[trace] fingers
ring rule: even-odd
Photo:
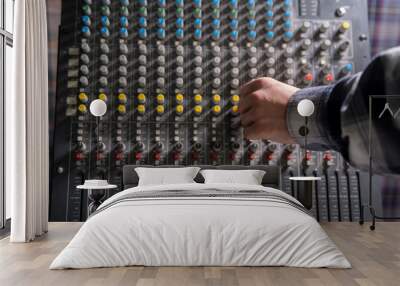
[[[250,125],[257,119],[255,118],[254,117],[254,112],[252,112],[252,109],[249,109],[248,111],[244,113],[240,113],[240,121],[242,126],[245,127]]]
[[[254,140],[267,138],[269,137],[265,129],[265,128],[261,122],[256,122],[258,123],[253,123],[253,124],[244,128],[244,137],[250,140]],[[261,135],[262,133],[262,137]]]
[[[245,84],[240,87],[240,93],[241,97],[245,97],[248,94],[258,90],[261,89],[270,87],[273,80],[273,79],[265,77],[264,78],[260,78],[252,80]]]

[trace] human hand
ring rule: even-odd
[[[298,89],[292,86],[283,83],[268,77],[263,77],[251,81],[243,85],[240,89],[240,95],[241,97],[239,107],[240,117],[241,123],[244,128],[244,136],[248,139],[266,139],[286,144],[290,144],[295,143],[288,132],[286,120],[286,112],[289,99]]]

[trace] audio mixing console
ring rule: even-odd
[[[323,178],[314,197],[314,214],[321,220],[355,220],[359,214],[359,185],[356,172],[346,167],[341,157],[335,152],[308,152],[305,157],[296,145],[282,145],[267,141],[249,141],[244,139],[242,130],[238,124],[239,86],[250,79],[266,76],[300,87],[328,84],[364,68],[369,61],[369,50],[366,0],[208,0],[153,0],[64,0],[62,7],[62,19],[60,29],[56,112],[50,214],[52,220],[80,221],[86,218],[86,197],[75,188],[86,178],[103,178],[121,187],[122,166],[126,164],[177,165],[218,165],[222,164],[245,165],[269,164],[282,166],[282,189],[292,195],[296,192],[287,177],[297,174],[299,162],[302,173],[319,175]],[[107,102],[108,110],[98,123],[89,111],[90,102],[98,98]]]

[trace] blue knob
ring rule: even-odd
[[[103,37],[108,37],[109,35],[109,31],[107,27],[102,27],[100,31]]]
[[[128,21],[127,17],[123,16],[121,17],[120,18],[120,25],[124,27],[127,27],[128,25]]]
[[[147,0],[140,0],[138,1],[141,6],[147,6]]]
[[[84,25],[89,26],[91,25],[91,21],[89,16],[85,15],[86,16],[82,16],[82,21]]]
[[[283,25],[283,29],[287,31],[291,29],[292,27],[292,22],[290,20],[286,20],[288,21],[285,21]]]
[[[164,39],[166,35],[165,30],[166,29],[160,28],[157,30],[157,37],[160,39]]]
[[[254,40],[255,39],[257,35],[256,31],[252,30],[248,32],[248,37],[250,40]]]
[[[165,25],[165,18],[158,18],[157,23],[158,26],[161,27],[165,27],[166,23]]]
[[[140,28],[139,31],[139,36],[142,40],[143,39],[147,38],[147,30],[144,28]]]
[[[268,10],[266,13],[266,17],[271,18],[274,16],[274,12],[272,10]]]
[[[269,40],[273,40],[275,36],[275,33],[272,31],[268,31],[266,34],[266,39]]]
[[[343,70],[345,73],[349,73],[353,71],[353,64],[351,63],[346,64],[343,68]]]
[[[238,20],[234,19],[230,21],[230,25],[229,23],[231,29],[234,30],[238,28]]]
[[[175,33],[177,38],[180,39],[182,39],[184,35],[184,33],[183,29],[179,28],[175,31],[177,32]]]
[[[220,1],[218,0],[212,0],[211,3],[212,7],[217,8],[220,6]]]
[[[176,26],[179,28],[183,28],[184,22],[183,18],[178,18],[176,21]]]
[[[213,30],[212,34],[212,38],[215,40],[220,38],[220,30],[216,29],[214,30]]]
[[[253,8],[255,5],[255,0],[249,0],[247,1],[247,5],[249,8]]]
[[[283,17],[287,19],[288,18],[290,18],[292,14],[291,11],[288,10],[283,13]]]
[[[213,28],[219,28],[220,26],[220,20],[218,19],[213,19],[212,24]]]
[[[200,40],[202,36],[202,30],[199,29],[195,29],[194,34],[194,38],[198,40]]]
[[[293,32],[289,31],[288,31],[284,33],[284,40],[288,41],[292,39],[294,35]]]
[[[268,20],[266,24],[266,28],[269,30],[273,29],[274,27],[274,21],[270,20]]]
[[[101,16],[101,22],[103,26],[108,26],[110,25],[109,18],[106,16]]]
[[[129,4],[129,0],[120,0],[121,5],[124,6],[128,6]]]
[[[183,6],[184,2],[183,0],[176,0],[175,2],[177,7],[178,5],[179,7]]]
[[[271,8],[273,5],[273,0],[266,0],[265,3],[268,7],[269,8]]]
[[[231,40],[236,41],[238,38],[238,31],[236,30],[232,31],[231,30],[230,36]]]
[[[289,9],[290,8],[292,4],[292,0],[284,0],[283,4],[284,8],[285,9]]]
[[[194,20],[194,24],[195,28],[201,28],[202,26],[202,20],[199,18],[197,18]]]
[[[82,34],[85,36],[89,37],[91,33],[90,32],[90,28],[87,26],[83,26],[81,29]]]
[[[165,7],[166,5],[166,0],[158,0],[158,5],[161,7]]]
[[[147,19],[144,17],[140,17],[139,20],[139,26],[144,27],[148,26],[147,25]]]
[[[200,8],[202,4],[201,0],[194,0],[194,5],[196,8]]]
[[[238,5],[238,1],[236,0],[230,0],[229,3],[232,8],[236,8]]]
[[[251,30],[255,29],[256,25],[256,21],[253,19],[252,19],[248,21],[248,28]]]
[[[125,27],[121,27],[123,28],[120,28],[120,36],[123,38],[127,38],[128,36],[128,31]]]

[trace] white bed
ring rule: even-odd
[[[49,269],[109,267],[135,265],[156,266],[277,266],[351,268],[350,264],[313,217],[296,207],[299,203],[293,198],[279,190],[261,186],[230,184],[201,184],[193,183],[158,186],[147,186],[131,188],[117,194],[106,201],[99,207],[99,212],[88,219],[73,239],[52,263]],[[175,190],[206,193],[210,191],[219,192],[263,191],[269,194],[272,199],[267,199],[232,195],[226,197],[210,196],[196,197],[180,196],[123,200],[144,191],[162,192]]]

